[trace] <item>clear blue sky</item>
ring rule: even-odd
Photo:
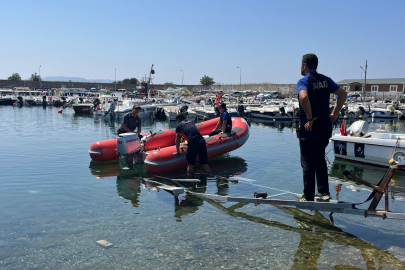
[[[132,77],[140,77],[149,71],[151,64],[155,65],[155,83],[173,82],[180,85],[184,69],[184,84],[198,84],[201,77],[206,74],[221,83],[239,83],[239,65],[242,69],[242,83],[296,83],[300,77],[300,64],[302,55],[306,53],[316,53],[320,60],[318,71],[327,75],[336,81],[352,78],[361,78],[361,66],[368,60],[368,78],[405,78],[405,1],[297,1],[241,1],[205,0],[103,1],[23,1],[2,1],[0,21],[0,78],[4,79],[16,72],[26,79],[41,66],[41,77],[52,76],[83,77],[89,79],[114,79],[114,69],[117,68],[117,80]]]

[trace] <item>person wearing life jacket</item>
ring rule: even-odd
[[[118,129],[117,134],[126,133],[136,132],[137,133],[140,140],[143,136],[139,133],[141,133],[141,126],[142,122],[140,117],[137,115],[139,114],[141,110],[141,106],[137,104],[133,106],[132,111],[128,113],[124,116],[123,122],[120,129]]]
[[[301,75],[305,76],[299,80],[297,84],[297,93],[299,97],[300,119],[300,124],[296,134],[299,139],[301,158],[301,164],[303,171],[304,193],[299,201],[312,201],[316,200],[327,201],[331,199],[329,188],[327,166],[325,159],[325,150],[332,135],[332,124],[336,119],[346,99],[347,93],[337,84],[330,78],[321,74],[317,73],[318,59],[315,54],[307,54],[303,56],[301,66]],[[337,102],[331,114],[329,107],[330,96],[332,93],[338,97]],[[315,196],[315,178],[318,192]]]
[[[185,115],[181,114],[176,115],[176,120],[178,124],[176,128],[176,134],[175,143],[177,152],[176,155],[179,156],[181,155],[180,148],[180,141],[182,136],[188,143],[186,158],[188,165],[187,172],[189,176],[193,174],[197,156],[199,157],[199,161],[203,168],[206,173],[210,173],[211,172],[210,168],[207,163],[208,159],[208,154],[205,140],[196,126],[192,121],[186,120]]]
[[[227,111],[226,104],[222,103],[216,107],[219,110],[220,114],[220,119],[216,127],[209,134],[209,136],[213,136],[218,134],[229,133],[231,132],[232,128],[232,120],[230,115]]]

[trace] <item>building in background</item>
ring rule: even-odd
[[[385,79],[367,79],[366,83],[367,83],[365,90],[367,96],[372,96],[378,98],[402,98],[404,94],[405,84],[405,78],[389,78]],[[348,92],[357,92],[359,93],[363,91],[364,79],[347,79],[337,82],[342,88]]]

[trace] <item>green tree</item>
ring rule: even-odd
[[[9,78],[8,76],[8,80],[15,81],[21,81],[21,75],[20,77],[19,73],[13,73]]]
[[[124,84],[130,84],[130,79],[126,78],[122,81]]]
[[[130,80],[130,84],[138,84],[138,80],[135,78],[131,78]]]
[[[214,79],[206,75],[204,75],[200,80],[201,85],[214,85],[215,83]]]
[[[35,72],[36,73],[32,74],[30,80],[34,82],[39,82],[41,80],[41,76],[39,75]]]
[[[163,84],[166,86],[175,86],[175,84],[171,82],[167,82]]]

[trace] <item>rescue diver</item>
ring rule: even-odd
[[[176,134],[175,143],[177,152],[176,155],[181,155],[180,148],[180,141],[182,136],[188,143],[188,146],[186,155],[186,159],[188,164],[187,172],[189,176],[193,174],[197,156],[199,157],[199,161],[203,168],[206,173],[211,173],[210,168],[207,163],[208,159],[208,155],[206,146],[206,142],[198,129],[194,123],[186,119],[183,114],[179,114],[175,117],[178,124],[176,128]]]
[[[222,103],[216,107],[220,113],[220,119],[216,126],[209,134],[209,136],[213,136],[218,134],[229,133],[231,132],[232,128],[232,120],[230,115],[227,111],[226,104]]]
[[[303,56],[301,66],[301,75],[305,76],[299,80],[297,84],[297,93],[299,97],[300,119],[300,124],[297,130],[297,136],[299,139],[301,158],[301,164],[303,171],[304,193],[299,201],[311,201],[318,200],[329,201],[331,198],[329,190],[327,167],[325,159],[325,150],[332,135],[332,123],[336,120],[341,109],[346,99],[346,91],[343,89],[330,78],[324,75],[317,73],[318,59],[315,54],[307,54]],[[337,96],[337,102],[331,114],[329,110],[329,101],[331,92]],[[315,176],[317,185],[318,192],[315,196]]]
[[[135,105],[134,105],[131,112],[127,113],[124,117],[121,127],[117,132],[118,135],[122,133],[129,133],[133,132],[137,133],[140,140],[143,136],[139,133],[141,133],[141,126],[142,122],[141,119],[138,114],[139,114],[141,110],[141,106],[137,104]],[[135,131],[136,128],[136,132]]]

